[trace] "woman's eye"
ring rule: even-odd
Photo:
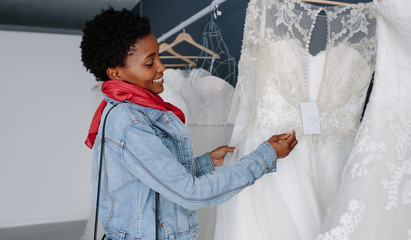
[[[151,64],[147,64],[145,65],[150,67],[154,65],[154,63],[149,63]]]

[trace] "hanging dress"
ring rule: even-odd
[[[356,136],[355,145],[343,174],[343,182],[339,191],[325,218],[318,240],[345,239],[355,240],[372,239],[384,240],[399,239],[411,239],[411,88],[411,2],[407,0],[383,0],[375,5],[377,19],[376,52],[376,66],[373,90],[363,120]]]
[[[374,69],[375,54],[374,50],[375,18],[369,14],[368,4],[358,4],[341,7],[319,7],[296,0],[250,0],[247,10],[242,50],[239,66],[239,75],[229,120],[235,124],[229,145],[238,146],[237,150],[227,162],[229,164],[250,152],[262,141],[267,140],[271,135],[284,133],[295,130],[299,143],[287,158],[278,160],[277,173],[267,175],[226,203],[218,206],[215,236],[214,240],[237,239],[276,240],[315,239],[320,230],[321,218],[337,191],[342,170],[353,147],[354,137],[360,123],[366,95]],[[321,130],[319,134],[304,135],[300,104],[305,102],[317,102]],[[327,48],[313,57],[309,52],[310,42],[315,24],[320,12],[324,13],[327,21]]]
[[[187,115],[188,109],[187,111],[187,106],[180,92],[182,84],[185,80],[186,78],[186,74],[187,74],[185,70],[169,68],[163,72],[164,85],[163,83],[164,89],[164,90],[160,95],[164,101],[169,102],[181,109],[185,115],[186,119],[187,122],[188,120]]]
[[[182,83],[181,90],[181,94],[187,105],[188,115],[187,127],[191,135],[192,139],[194,154],[199,155],[210,151],[220,146],[228,145],[232,131],[233,124],[226,121],[231,107],[232,98],[234,93],[234,87],[224,80],[218,77],[207,74],[207,76],[202,69],[192,69],[189,74],[188,78]],[[198,221],[200,227],[199,240],[213,240],[216,214],[216,207],[210,207],[199,210]],[[195,75],[200,77],[194,79]]]

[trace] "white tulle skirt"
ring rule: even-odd
[[[245,189],[228,202],[218,206],[216,227],[214,239],[219,240],[233,239],[240,240],[244,239],[263,240],[306,240],[315,239],[320,230],[322,216],[338,189],[340,176],[353,145],[351,141],[342,142],[328,141],[324,143],[313,144],[310,138],[302,138],[298,136],[299,142],[290,155],[283,159],[279,159],[277,163],[277,172],[265,175],[252,186]],[[240,151],[239,157],[252,151],[257,145],[271,136],[269,129],[249,133],[244,141],[239,144]]]

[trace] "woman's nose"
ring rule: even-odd
[[[159,63],[158,70],[156,71],[160,72],[164,72],[165,71],[165,67],[163,63],[162,64],[161,60],[159,60]]]

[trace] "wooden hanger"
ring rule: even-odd
[[[303,2],[307,2],[320,3],[332,5],[345,6],[351,4],[349,3],[342,2],[327,0],[302,0]]]
[[[171,56],[160,56],[160,59],[173,58],[177,58],[182,60],[195,67],[197,65],[187,57],[180,54],[176,52],[171,48],[169,44],[165,43],[163,43],[159,45],[159,52],[161,53],[165,51],[173,55]],[[174,67],[181,66],[185,66],[188,64],[164,64],[164,66]]]
[[[180,43],[184,41],[189,43],[194,46],[209,54],[216,59],[220,59],[220,56],[209,49],[194,41],[192,37],[187,33],[183,32],[182,34],[181,32],[171,44],[165,45],[161,44],[159,51],[161,53],[165,51],[170,48],[171,48]],[[164,46],[162,47],[161,45],[163,45]]]

